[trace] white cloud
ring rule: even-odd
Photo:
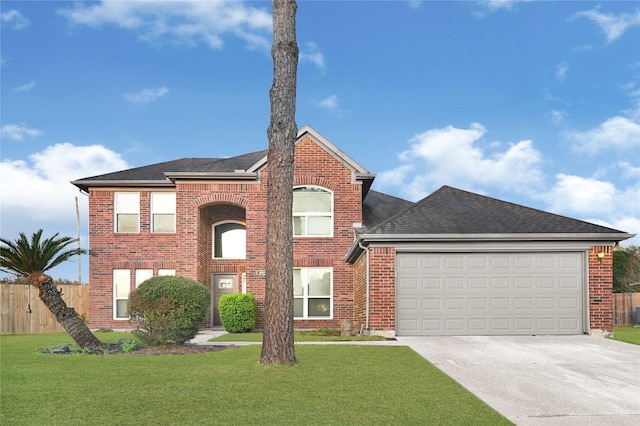
[[[564,80],[569,69],[568,63],[565,61],[556,66],[556,74],[555,72],[556,78],[560,81],[564,81]]]
[[[245,41],[250,48],[258,48],[269,49],[272,23],[270,12],[263,8],[250,7],[242,1],[210,1],[190,0],[176,1],[148,0],[146,1],[106,1],[90,5],[78,4],[73,7],[59,11],[73,23],[95,27],[108,24],[136,32],[140,40],[155,43],[165,42],[191,44],[203,43],[213,49],[223,48],[223,36],[232,35]]]
[[[640,9],[635,10],[634,12],[617,14],[611,13],[601,13],[598,6],[595,8],[590,10],[578,12],[575,16],[578,17],[584,17],[596,23],[605,34],[608,43],[611,43],[623,35],[626,31],[635,26],[640,26]]]
[[[12,28],[19,30],[25,28],[30,25],[30,21],[24,17],[20,11],[14,10],[8,10],[10,11],[0,13],[0,21],[3,25],[7,25]]]
[[[343,112],[340,106],[339,99],[337,95],[333,94],[326,98],[319,101],[314,101],[314,103],[317,107],[328,111],[335,116],[339,118],[343,117]]]
[[[560,174],[556,176],[556,183],[546,196],[546,200],[551,211],[581,216],[588,215],[594,211],[594,206],[609,206],[608,210],[613,209],[616,192],[616,188],[612,183],[589,178],[585,178],[572,175]]]
[[[307,42],[300,48],[299,57],[300,62],[309,62],[315,65],[318,69],[322,71],[326,68],[324,57],[317,44],[313,42]]]
[[[528,140],[509,145],[507,149],[492,154],[486,153],[481,144],[481,140],[487,131],[480,123],[472,123],[469,129],[461,129],[450,126],[439,129],[433,129],[417,135],[410,140],[410,149],[400,153],[399,158],[402,163],[399,167],[378,174],[377,182],[382,187],[397,187],[404,197],[414,200],[420,199],[440,186],[445,184],[480,192],[489,187],[521,193],[529,193],[542,183],[543,176],[540,169],[541,155],[533,146],[532,141]]]
[[[4,159],[0,164],[0,188],[3,217],[3,234],[16,234],[24,229],[39,229],[42,224],[75,223],[75,208],[74,197],[79,195],[78,189],[70,183],[71,180],[100,174],[129,167],[126,162],[116,153],[100,145],[76,146],[70,143],[61,143],[48,147],[43,151],[29,155],[29,161]],[[83,218],[86,217],[86,206]]]
[[[634,234],[640,233],[640,172],[640,168],[634,168],[625,163],[621,163],[619,167],[626,171],[631,184],[624,188],[618,188],[612,183],[608,181],[571,175],[560,174],[556,176],[556,184],[542,197],[548,204],[548,209],[556,213],[566,215]],[[627,240],[624,244],[638,244],[640,237],[636,237],[632,240]]]
[[[640,123],[634,121],[628,118],[620,116],[616,116],[608,119],[595,128],[585,131],[571,131],[565,133],[565,137],[574,142],[574,149],[592,154],[609,149],[616,149],[627,150],[640,147]]]
[[[32,81],[28,83],[17,87],[12,90],[15,92],[26,92],[30,91],[35,87],[37,83],[34,81]]]
[[[484,7],[490,11],[503,10],[511,10],[515,4],[519,3],[523,3],[532,1],[534,0],[482,0],[478,2]]]
[[[567,112],[560,110],[552,110],[549,114],[553,123],[556,125],[560,125],[564,123],[567,119],[568,115]]]
[[[161,98],[166,95],[170,91],[165,87],[159,87],[152,89],[145,89],[139,92],[135,93],[122,94],[122,97],[129,102],[136,105],[143,105]]]
[[[29,128],[25,126],[17,124],[9,124],[3,125],[0,129],[0,133],[4,139],[5,138],[16,141],[22,141],[26,137],[36,137],[41,135],[43,133],[39,130],[34,128]]]

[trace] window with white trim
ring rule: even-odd
[[[128,299],[130,291],[131,282],[130,271],[129,269],[113,269],[113,287],[114,307],[113,311],[114,319],[128,319],[127,306],[128,308]]]
[[[322,188],[310,186],[293,188],[293,222],[294,236],[299,237],[329,237],[333,235],[333,194]]]
[[[153,277],[153,269],[137,269],[135,272],[135,287],[138,288],[141,283]]]
[[[151,193],[151,232],[158,233],[176,233],[176,194],[167,192],[157,192],[155,193]]]
[[[128,192],[124,193],[115,193],[114,196],[115,232],[122,233],[138,233],[140,229],[139,221],[140,215],[140,194],[137,192]]]
[[[293,274],[294,280],[294,318],[299,319],[332,319],[332,268],[322,267],[314,267],[312,268],[294,268]]]
[[[176,273],[175,269],[158,269],[157,275],[160,276],[175,276],[176,274]]]
[[[246,259],[246,228],[243,223],[232,221],[225,221],[213,225],[213,251],[212,249],[213,258]]]

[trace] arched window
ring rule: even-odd
[[[310,186],[302,186],[293,189],[293,222],[294,236],[313,237],[329,237],[333,235],[333,194],[329,191],[322,188]]]
[[[213,258],[221,258],[242,259],[246,259],[246,228],[244,224],[237,222],[221,222],[213,225]]]

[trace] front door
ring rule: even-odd
[[[237,274],[212,274],[211,279],[211,314],[210,327],[221,326],[222,324],[220,320],[218,305],[220,298],[223,294],[232,294],[237,287]]]

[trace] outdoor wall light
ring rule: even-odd
[[[605,256],[605,252],[603,251],[599,251],[597,254],[598,259],[601,264],[602,262],[602,261]]]

